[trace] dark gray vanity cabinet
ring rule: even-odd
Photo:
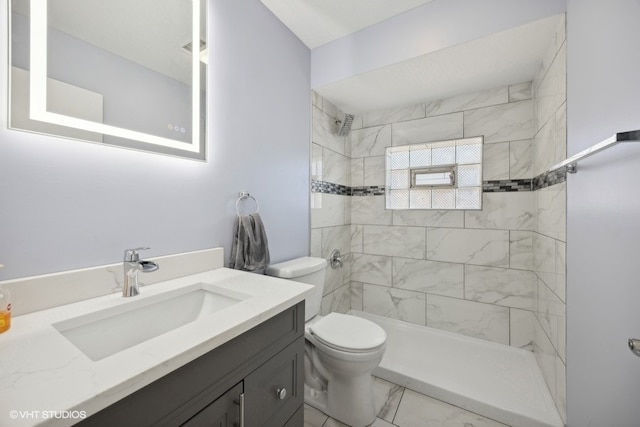
[[[186,427],[236,427],[241,425],[240,405],[240,401],[239,397],[243,395],[243,384],[239,383],[234,387],[203,409],[197,414],[181,426]]]
[[[78,426],[125,427],[163,426],[206,427],[238,427],[243,423],[245,427],[301,427],[303,423],[304,367],[304,301],[257,325],[250,330],[80,422]]]

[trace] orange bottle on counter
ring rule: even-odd
[[[10,294],[7,290],[0,287],[0,334],[6,331],[10,328],[11,320],[11,303]],[[1,263],[0,268],[4,267]]]

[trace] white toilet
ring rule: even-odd
[[[280,263],[271,265],[266,269],[266,274],[313,285],[315,290],[305,301],[305,402],[319,409],[334,418],[353,427],[363,427],[373,423],[376,416],[373,400],[371,371],[380,363],[384,353],[386,340],[386,333],[380,326],[364,318],[337,313],[331,313],[325,316],[319,314],[323,294],[326,260],[319,258],[303,257]]]

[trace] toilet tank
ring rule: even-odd
[[[324,286],[325,270],[327,263],[326,259],[311,257],[303,257],[269,265],[266,270],[266,274],[271,276],[295,281],[312,285],[314,289],[313,293],[305,299],[305,321],[310,319],[320,312]]]

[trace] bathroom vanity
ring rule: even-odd
[[[239,336],[79,423],[78,426],[102,426],[106,427],[132,425],[139,426],[236,426],[303,426],[304,302],[301,302]]]
[[[224,268],[218,268],[142,287],[139,296],[127,299],[116,293],[16,316],[11,329],[0,337],[0,425],[23,426],[108,426],[121,425],[200,426],[204,425],[231,426],[301,426],[303,422],[304,300],[312,288],[308,285]],[[11,283],[16,288],[22,284]]]

